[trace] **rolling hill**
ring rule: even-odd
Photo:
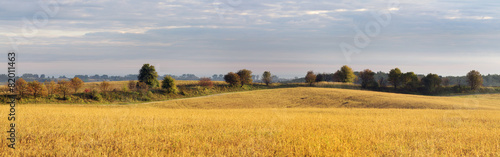
[[[148,103],[143,105],[165,108],[196,108],[207,109],[230,108],[398,108],[421,109],[500,109],[500,94],[489,94],[462,96],[448,97],[426,96],[389,93],[357,90],[324,88],[316,88],[301,87],[297,88],[290,88],[263,90],[222,94],[217,95],[193,98]]]

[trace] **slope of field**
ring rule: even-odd
[[[308,108],[312,107],[317,108],[398,108],[425,109],[500,109],[500,94],[489,94],[468,96],[452,97],[422,96],[417,95],[401,94],[379,92],[355,90],[326,88],[316,88],[300,87],[298,88],[290,88],[263,90],[244,92],[232,93],[206,97],[183,99],[160,102],[148,103],[150,106],[166,108],[200,108],[204,109],[225,108]]]

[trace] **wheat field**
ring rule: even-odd
[[[500,156],[500,95],[478,95],[455,97],[432,97],[339,89],[309,88],[287,88],[235,93],[146,104],[124,105],[44,105],[36,104],[18,105],[17,110],[17,147],[15,151],[6,147],[7,141],[1,139],[0,156],[368,156]],[[6,117],[0,126],[0,130],[8,130]],[[8,106],[1,106],[0,114],[7,115]]]

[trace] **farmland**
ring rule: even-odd
[[[306,88],[302,87],[249,91],[194,98],[126,105],[56,104],[24,104],[17,107],[18,144],[16,150],[0,147],[0,155],[32,156],[37,155],[64,156],[152,156],[171,155],[190,156],[194,155],[213,156],[335,156],[359,156],[370,154],[377,156],[456,156],[460,155],[475,156],[500,156],[500,95],[492,94],[446,97],[435,97],[341,89],[319,88]],[[3,105],[0,114],[7,115],[8,107]],[[7,130],[7,125],[1,125],[1,130]],[[3,139],[1,145],[8,145]]]

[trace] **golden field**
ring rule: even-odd
[[[6,147],[7,141],[1,139],[0,156],[368,156],[500,156],[500,95],[476,95],[456,97],[431,97],[355,90],[314,88],[284,88],[278,89],[241,92],[144,104],[122,105],[18,105],[17,110],[18,118],[16,123],[18,131],[17,149],[13,151]],[[0,126],[0,130],[9,130],[6,117]],[[4,105],[0,107],[0,114],[7,115],[8,106]]]

